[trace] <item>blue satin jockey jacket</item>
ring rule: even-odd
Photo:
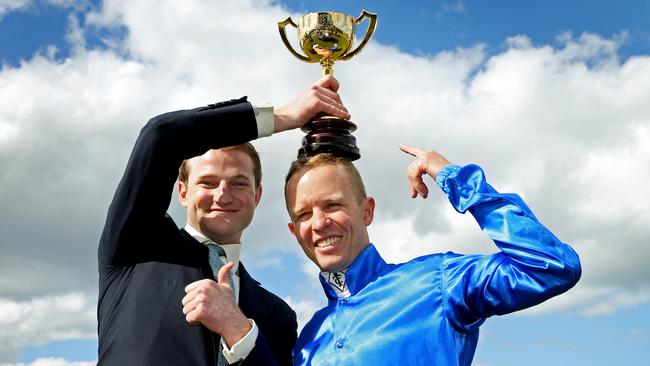
[[[401,264],[386,264],[372,243],[358,256],[344,274],[349,296],[341,298],[323,278],[319,276],[328,300],[327,306],[317,312],[302,330],[294,349],[294,365],[457,365],[470,366],[476,348],[480,326],[489,316],[506,314],[538,304],[573,287],[581,276],[581,269],[578,255],[541,224],[517,194],[500,194],[487,183],[483,171],[476,165],[460,166],[450,165],[441,170],[435,180],[447,195],[454,208],[461,213],[470,212],[487,235],[501,251],[490,255],[461,255],[450,252],[423,256]]]

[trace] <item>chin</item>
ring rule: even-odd
[[[320,271],[332,272],[336,272],[341,270],[345,268],[344,267],[341,263],[336,263],[328,262],[322,263],[322,262],[318,264],[318,267],[322,270]]]

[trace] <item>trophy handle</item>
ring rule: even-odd
[[[365,46],[372,36],[375,30],[377,22],[377,13],[370,13],[365,10],[363,10],[361,14],[354,22],[358,24],[366,17],[370,19],[370,22],[365,36],[362,42],[352,51],[348,53],[344,56],[339,59],[342,60],[349,60],[360,52]]]
[[[316,61],[309,58],[296,52],[292,46],[289,42],[287,38],[285,28],[287,24],[291,25],[296,28],[298,27],[295,22],[289,17],[283,21],[278,22],[278,29],[282,40],[287,49],[297,58],[303,61],[312,63]]]

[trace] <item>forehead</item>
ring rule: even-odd
[[[204,154],[188,160],[188,167],[189,173],[188,175],[190,179],[207,175],[223,175],[230,176],[243,175],[253,179],[254,164],[251,158],[245,153],[239,150],[227,150],[220,149],[216,150],[210,150]]]
[[[299,203],[303,201],[310,201],[337,198],[353,199],[354,195],[351,185],[351,181],[343,167],[336,165],[324,165],[303,172],[293,177],[288,186],[288,193],[289,199]]]

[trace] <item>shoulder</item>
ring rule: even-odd
[[[291,310],[290,306],[281,298],[277,295],[273,293],[265,288],[257,281],[253,280],[255,282],[255,286],[254,286],[257,297],[265,299],[265,301],[270,301],[283,308],[286,310]]]
[[[453,255],[455,254],[450,252],[448,253],[439,253],[429,254],[417,257],[403,263],[391,265],[387,268],[392,268],[392,270],[401,271],[417,271],[424,270],[429,271],[434,268],[442,267],[444,263],[445,259],[449,254]]]
[[[255,302],[263,304],[268,307],[269,311],[274,312],[289,314],[295,319],[296,315],[292,308],[287,303],[287,302],[275,294],[263,287],[258,281],[251,277],[241,262],[240,263],[239,272],[241,284],[241,291],[245,291],[249,293]],[[240,292],[240,298],[244,295]]]

